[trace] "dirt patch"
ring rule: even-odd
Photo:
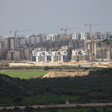
[[[50,72],[43,76],[42,78],[49,78],[62,77],[68,77],[81,76],[88,75],[88,72],[57,72],[51,71],[53,72]]]

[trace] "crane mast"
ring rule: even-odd
[[[67,39],[67,30],[74,29],[80,29],[80,27],[73,27],[69,28],[61,28],[61,32],[62,31],[64,30],[65,34],[65,38]]]

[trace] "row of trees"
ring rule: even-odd
[[[21,66],[15,67],[10,67],[6,64],[7,65],[1,64],[0,65],[0,70],[13,70],[11,69],[19,70],[24,69],[22,70],[26,69],[24,70],[29,69],[30,70],[31,69],[35,69],[40,70],[38,69],[47,70],[66,70],[64,69],[69,70],[75,70],[73,71],[80,70],[96,70],[101,69],[103,68],[93,67],[81,67],[80,65],[78,66],[23,66],[25,67]]]

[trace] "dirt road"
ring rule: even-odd
[[[64,104],[50,105],[38,105],[30,106],[28,107],[39,108],[59,108],[66,107],[64,108],[69,107],[80,107],[78,106],[83,107],[101,107],[108,106],[112,106],[112,103],[88,103],[84,104],[67,104],[69,105]],[[3,108],[8,109],[12,109],[13,110],[15,108],[25,109],[27,107],[25,106],[12,106],[8,107],[0,107],[0,110],[5,109]]]

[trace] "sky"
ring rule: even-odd
[[[83,25],[88,24],[92,24],[92,31],[107,31],[112,32],[112,0],[0,0],[0,35],[4,36],[9,35],[9,30],[13,32],[10,35],[14,35],[14,31],[19,31],[20,34],[25,34],[23,35],[31,34],[35,34],[44,33],[51,34],[51,33],[56,34],[65,33],[59,29],[63,28],[70,28],[74,27],[74,29],[68,30],[67,33],[83,32],[88,31],[89,31],[89,27]],[[78,27],[82,27],[80,29],[76,28]],[[20,30],[25,30],[23,31]]]

